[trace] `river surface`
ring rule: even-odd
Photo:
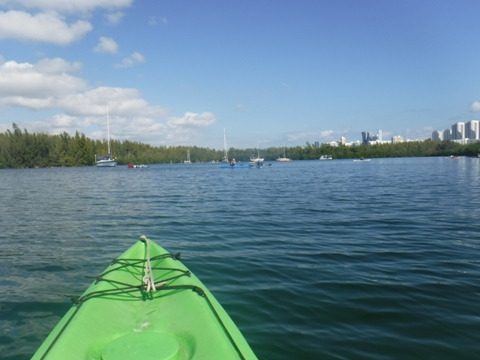
[[[464,158],[453,160],[437,158],[372,159],[370,163],[345,160],[274,163],[261,169],[221,169],[219,164],[175,164],[153,165],[146,169],[78,167],[70,168],[0,170],[0,359],[29,359],[72,303],[63,294],[81,294],[103,269],[144,234],[170,252],[182,252],[182,262],[200,278],[230,315],[260,359],[479,359],[480,348],[480,159]]]

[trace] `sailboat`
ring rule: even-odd
[[[264,160],[264,158],[260,158],[259,153],[259,146],[257,141],[257,157],[251,157],[250,160],[249,164],[252,165],[254,165],[258,163],[262,163]]]
[[[224,130],[224,154],[223,158],[221,162],[225,162],[228,163],[229,161],[228,162],[227,146],[226,142],[225,127]]]
[[[188,148],[187,150],[187,160],[184,161],[185,164],[191,164],[190,156],[190,152]]]
[[[293,159],[287,158],[286,159],[285,144],[284,142],[284,157],[280,157],[275,161],[280,162],[291,162],[292,160]]]
[[[108,103],[107,105],[107,141],[108,151],[107,155],[103,156],[99,156],[95,155],[96,166],[99,167],[114,167],[118,164],[117,158],[112,159],[110,155],[110,145],[109,126],[109,122]]]

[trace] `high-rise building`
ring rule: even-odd
[[[368,132],[362,132],[362,142],[365,144],[367,144],[370,139],[370,133]]]
[[[432,140],[435,141],[439,141],[443,140],[443,133],[436,130],[432,132]]]
[[[443,132],[443,139],[446,140],[452,140],[452,130],[450,129],[445,129]]]
[[[380,128],[378,131],[378,141],[381,143],[383,140],[382,135],[382,131]]]
[[[339,144],[344,146],[346,143],[346,138],[342,136],[339,141]]]
[[[399,136],[393,136],[391,139],[392,143],[396,143],[403,142],[404,140],[402,136],[398,135]]]
[[[465,123],[463,122],[458,122],[453,124],[452,125],[452,140],[461,140],[465,139]]]
[[[465,137],[466,139],[479,140],[480,138],[479,132],[480,128],[480,121],[478,120],[472,120],[465,123]]]

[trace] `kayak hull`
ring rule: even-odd
[[[186,268],[176,257],[166,252],[163,248],[148,239],[147,243],[140,240],[112,263],[102,274],[85,292],[76,302],[51,333],[32,358],[34,360],[47,359],[77,359],[120,360],[131,358],[133,353],[145,360],[151,359],[257,359],[241,333],[226,312],[199,279]],[[157,291],[147,291],[143,281],[148,271],[146,258],[150,258],[152,279]],[[129,354],[121,346],[134,352]]]
[[[233,166],[227,165],[224,165],[220,166],[220,168],[227,169],[227,168],[234,169],[247,169],[251,166],[247,165],[237,165]]]

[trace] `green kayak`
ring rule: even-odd
[[[53,330],[32,358],[33,360],[46,359],[130,360],[134,359],[149,360],[218,359],[257,359],[250,347],[234,323],[222,307],[196,276],[189,271],[179,260],[179,254],[175,255],[168,253],[160,246],[143,236],[140,240],[114,261],[107,268],[85,292],[82,296],[73,299],[74,304]]]

